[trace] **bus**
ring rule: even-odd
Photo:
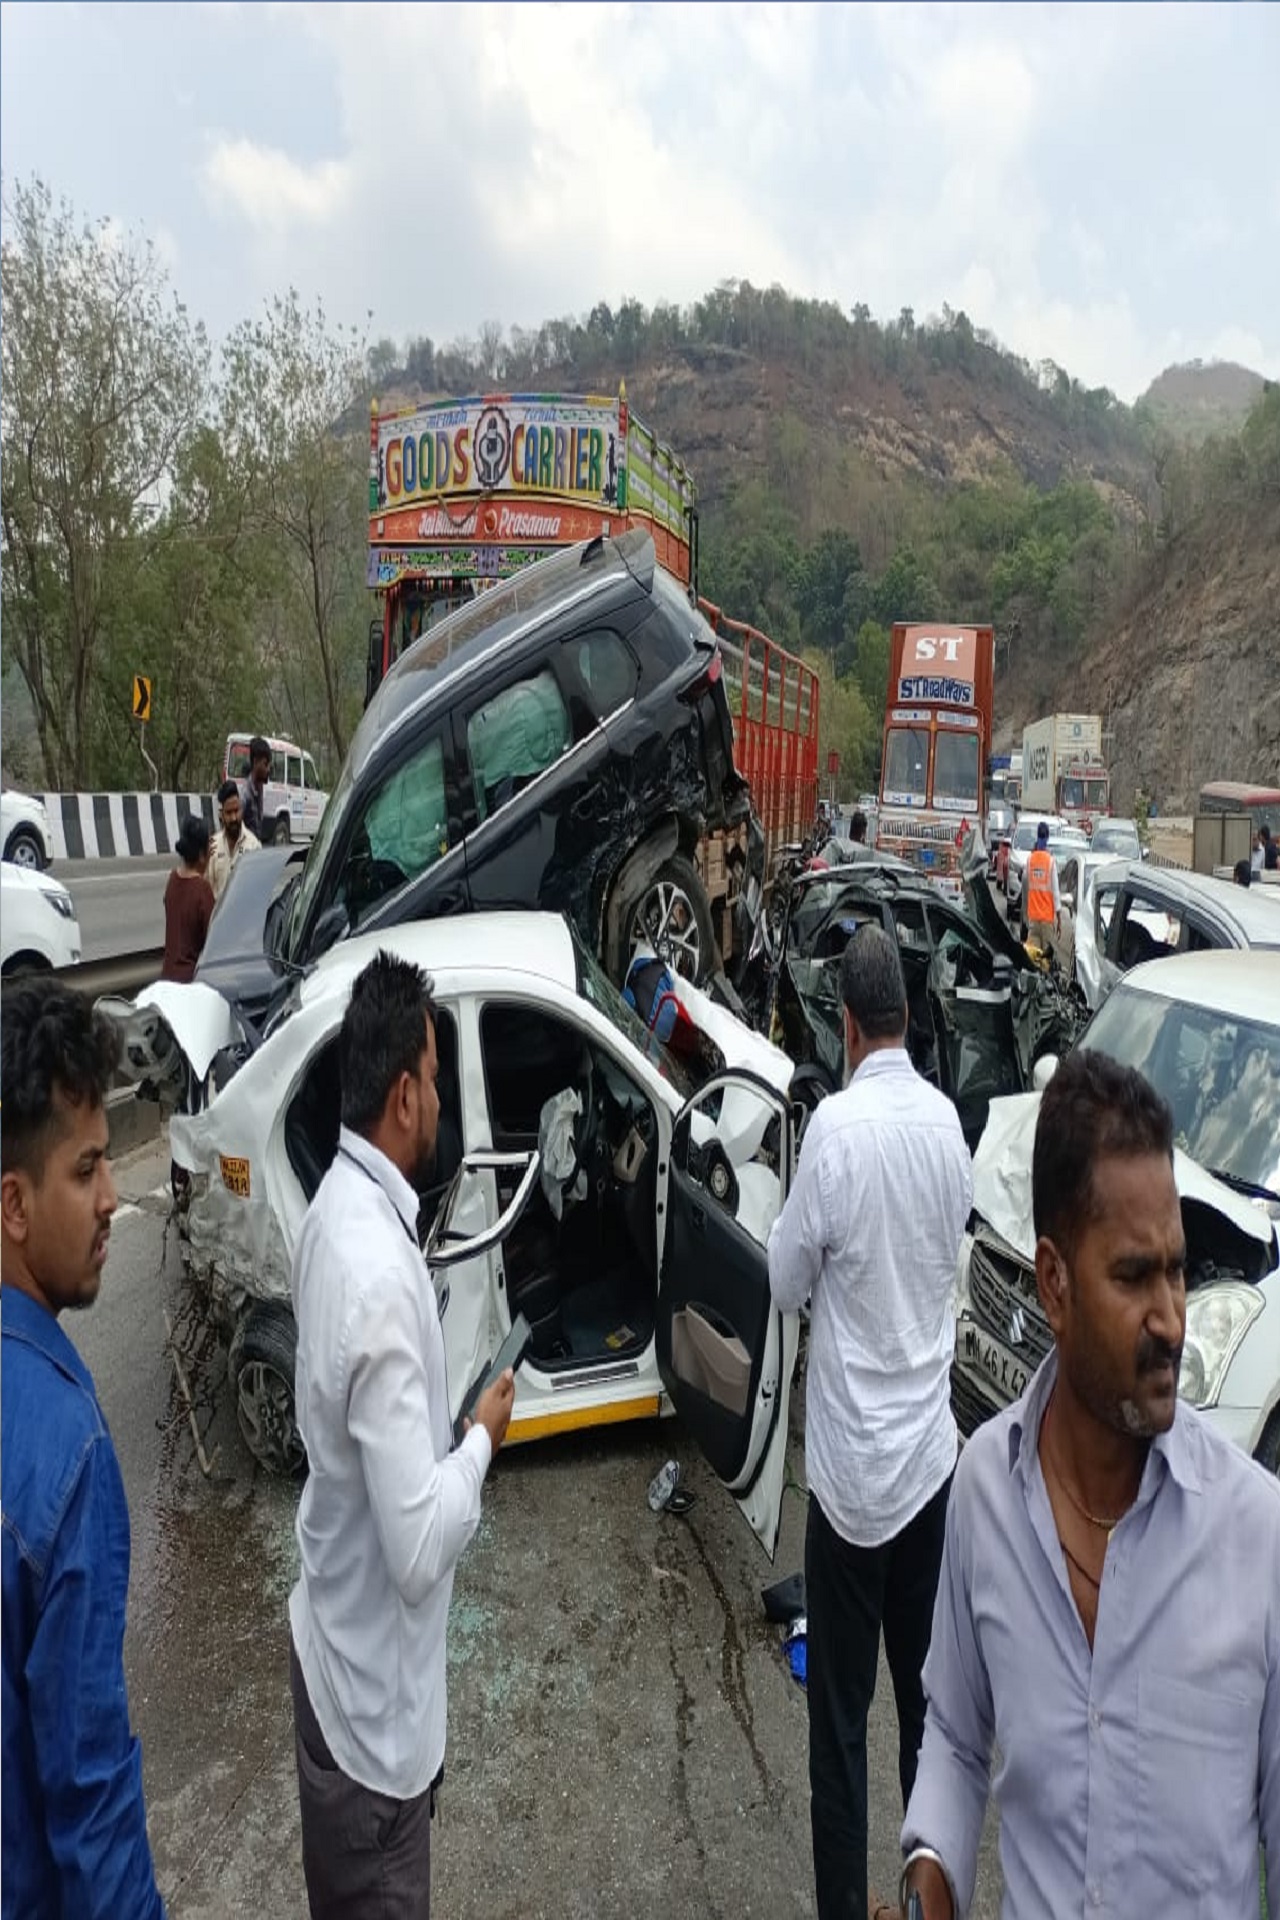
[[[1280,833],[1280,787],[1232,781],[1218,781],[1202,785],[1198,801],[1198,813],[1213,815],[1250,815],[1255,832],[1265,823],[1273,836]]]

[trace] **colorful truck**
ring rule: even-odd
[[[892,634],[876,843],[879,850],[909,861],[952,897],[961,897],[960,847],[966,833],[985,816],[984,787],[992,732],[994,637],[992,626],[895,623]]]
[[[780,844],[803,837],[817,810],[819,686],[813,671],[762,634],[697,596],[698,520],[695,485],[690,470],[631,413],[623,385],[616,396],[503,394],[439,400],[382,414],[374,401],[370,421],[368,584],[379,598],[369,637],[367,700],[396,659],[450,612],[558,548],[639,527],[651,534],[658,562],[693,598],[717,636],[734,730],[734,762],[749,783],[769,858]],[[743,869],[731,835],[706,834],[696,860],[724,957],[731,952],[735,888]]]
[[[1066,713],[1049,715],[1027,726],[1023,738],[1023,811],[1060,815],[1090,835],[1097,821],[1110,815],[1109,779],[1102,752],[1102,721],[1099,715]]]

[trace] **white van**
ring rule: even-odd
[[[292,742],[264,735],[272,751],[272,764],[264,795],[263,812],[264,840],[278,844],[313,840],[329,795],[320,784],[312,756]],[[254,735],[246,731],[228,736],[222,777],[244,782],[250,773],[249,744]]]

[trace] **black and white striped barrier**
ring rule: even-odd
[[[182,822],[192,814],[202,814],[213,832],[216,828],[214,795],[206,793],[47,793],[41,796],[49,817],[55,859],[88,859],[172,854]]]

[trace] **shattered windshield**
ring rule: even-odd
[[[1202,1167],[1270,1192],[1280,1202],[1280,1132],[1275,1119],[1280,1110],[1280,1027],[1164,998],[1120,983],[1088,1029],[1083,1043],[1143,1072],[1173,1109],[1176,1144]]]

